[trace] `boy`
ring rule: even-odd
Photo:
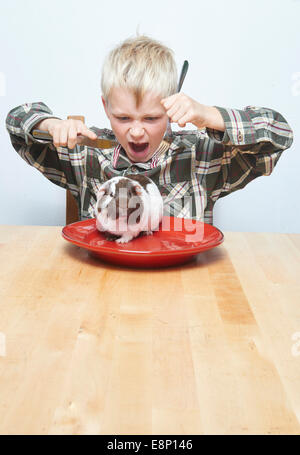
[[[81,221],[93,217],[98,188],[103,182],[113,177],[134,173],[147,175],[156,183],[164,200],[164,215],[191,218],[213,224],[213,206],[218,199],[241,188],[258,176],[270,175],[282,152],[291,146],[293,139],[292,130],[282,115],[272,109],[247,106],[244,110],[230,109],[202,105],[183,93],[176,93],[178,80],[177,73],[171,50],[160,43],[145,36],[140,36],[125,41],[109,53],[103,67],[101,84],[103,106],[110,121],[112,130],[93,127],[89,129],[79,120],[62,120],[54,116],[49,108],[43,103],[24,104],[11,110],[5,121],[13,147],[26,162],[40,171],[52,182],[71,191],[77,202]],[[98,137],[117,141],[119,145],[110,149],[102,149],[77,145],[78,134],[94,139]],[[168,149],[162,145],[169,119],[182,127],[191,122],[197,129],[172,133]],[[31,133],[34,128],[49,132],[53,137],[53,144],[33,137]]]

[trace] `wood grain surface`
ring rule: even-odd
[[[111,434],[116,435],[147,434],[300,434],[300,235],[226,232],[224,243],[215,249],[199,254],[194,262],[178,267],[138,270],[110,265],[90,256],[88,252],[65,241],[61,235],[61,227],[0,225],[0,434]]]

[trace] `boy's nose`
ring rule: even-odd
[[[135,138],[143,137],[144,135],[144,128],[140,127],[132,127],[130,130],[130,135]]]

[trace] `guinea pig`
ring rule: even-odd
[[[133,174],[129,174],[126,176],[112,178],[101,185],[97,194],[97,200],[94,211],[96,220],[96,226],[98,230],[104,234],[107,240],[114,240],[118,243],[126,243],[139,235],[153,235],[152,231],[157,229],[162,219],[163,213],[163,200],[158,188],[150,178],[143,175]]]

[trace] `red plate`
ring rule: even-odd
[[[62,230],[62,236],[68,241],[89,251],[91,255],[114,264],[138,267],[159,267],[182,264],[190,260],[196,255],[201,252],[215,247],[222,243],[224,237],[222,232],[212,225],[189,219],[164,216],[158,230],[154,231],[152,235],[143,235],[136,238],[127,243],[121,244],[112,241],[106,240],[104,236],[96,227],[96,219],[94,218],[66,225]]]

